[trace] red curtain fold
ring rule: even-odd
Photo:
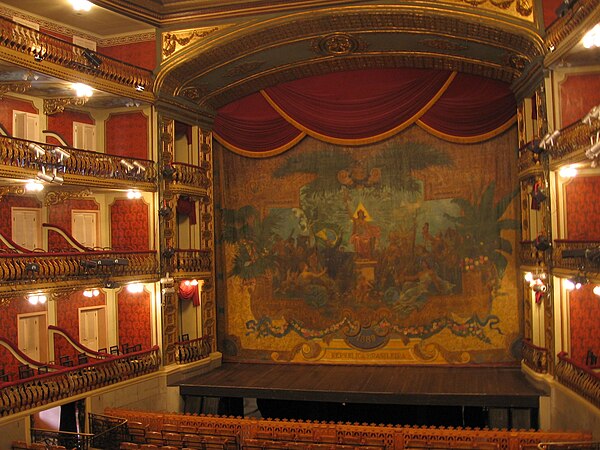
[[[476,76],[424,69],[372,69],[357,71],[336,73],[296,80],[266,89],[263,93],[256,93],[219,109],[214,128],[216,138],[229,149],[244,156],[265,157],[280,153],[290,148],[307,134],[323,141],[345,145],[363,145],[387,138],[415,122],[436,136],[454,142],[480,142],[499,134],[514,122],[516,107],[514,96],[507,84]]]
[[[356,144],[356,142],[338,142],[348,140],[352,141],[361,140],[372,142],[380,136],[418,118],[444,87],[452,73],[447,71],[434,71],[415,69],[407,69],[400,71],[393,69],[373,69],[367,70],[335,73],[296,80],[266,89],[265,93],[272,106],[293,125],[310,135],[326,141],[344,144]]]
[[[217,140],[232,150],[250,156],[255,153],[262,157],[259,153],[276,151],[281,148],[286,149],[304,137],[304,133],[292,126],[272,108],[260,93],[256,93],[229,104],[219,110],[214,125],[214,134]]]
[[[448,88],[437,101],[420,119],[420,124],[425,124],[432,133],[447,140],[478,142],[492,137],[513,123],[516,117],[516,102],[513,94],[505,83],[489,79],[466,74],[459,74]]]
[[[200,298],[199,294],[198,285],[188,284],[184,283],[180,283],[179,288],[179,299],[184,300],[192,300],[194,306],[196,307],[200,305]]]
[[[188,197],[180,196],[178,199],[176,209],[177,213],[179,214],[188,216],[189,222],[190,225],[194,225],[197,223],[196,212],[195,201],[189,199]]]

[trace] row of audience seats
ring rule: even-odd
[[[158,446],[151,444],[139,444],[124,442],[120,443],[120,450],[153,450],[151,449],[158,450],[193,450],[195,449],[185,447],[165,446]]]
[[[381,450],[386,447],[383,446],[356,444],[317,443],[284,441],[276,440],[250,439],[245,439],[242,448],[245,450]]]
[[[236,436],[224,436],[216,435],[214,430],[209,430],[199,429],[192,426],[165,424],[161,427],[161,431],[150,430],[148,426],[138,422],[128,421],[128,433],[129,437],[128,441],[134,444],[148,444],[158,446],[172,446],[179,449],[184,448],[208,450],[226,450],[238,448]]]

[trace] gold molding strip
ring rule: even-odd
[[[87,103],[88,99],[87,97],[71,97],[67,98],[47,98],[43,99],[43,108],[44,114],[49,115],[60,113],[64,111],[66,107],[73,106],[82,107]]]

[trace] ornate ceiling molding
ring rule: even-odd
[[[71,97],[69,98],[53,98],[43,99],[43,110],[45,115],[51,115],[63,112],[66,108],[70,106],[81,107],[87,103],[88,99],[87,97]]]
[[[0,99],[2,99],[4,95],[10,92],[15,93],[23,94],[27,92],[31,87],[31,82],[27,81],[14,81],[10,82],[0,82]]]
[[[23,185],[16,185],[12,186],[1,186],[0,189],[0,200],[1,200],[7,195],[18,195],[20,196],[25,194],[26,193],[25,188]]]
[[[162,33],[162,55],[163,59],[169,58],[187,46],[218,31],[228,27],[228,26],[198,28],[190,30],[184,30]]]
[[[298,78],[337,71],[362,69],[366,67],[387,67],[440,68],[459,71],[513,83],[523,74],[527,65],[544,54],[543,41],[535,29],[526,23],[519,25],[500,18],[429,6],[390,5],[331,8],[318,12],[300,12],[215,33],[212,37],[212,45],[191,44],[184,54],[172,58],[157,76],[156,86],[163,98],[171,97],[214,110],[240,97],[272,85]],[[269,55],[286,55],[286,60],[273,63]],[[301,51],[303,43],[312,54]],[[254,64],[258,61],[266,61],[266,64]]]

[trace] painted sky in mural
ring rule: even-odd
[[[514,295],[514,238],[518,224],[513,213],[517,190],[509,160],[495,145],[463,146],[441,142],[415,129],[403,136],[376,145],[358,148],[343,148],[311,140],[278,157],[260,161],[223,153],[225,163],[231,170],[222,173],[225,194],[222,222],[227,273],[228,347],[233,357],[246,352],[246,358],[320,359],[337,358],[325,350],[358,351],[367,359],[383,349],[408,349],[427,352],[422,345],[436,341],[437,362],[488,362],[508,359],[510,341],[517,332],[503,317],[506,311],[497,304]]]

